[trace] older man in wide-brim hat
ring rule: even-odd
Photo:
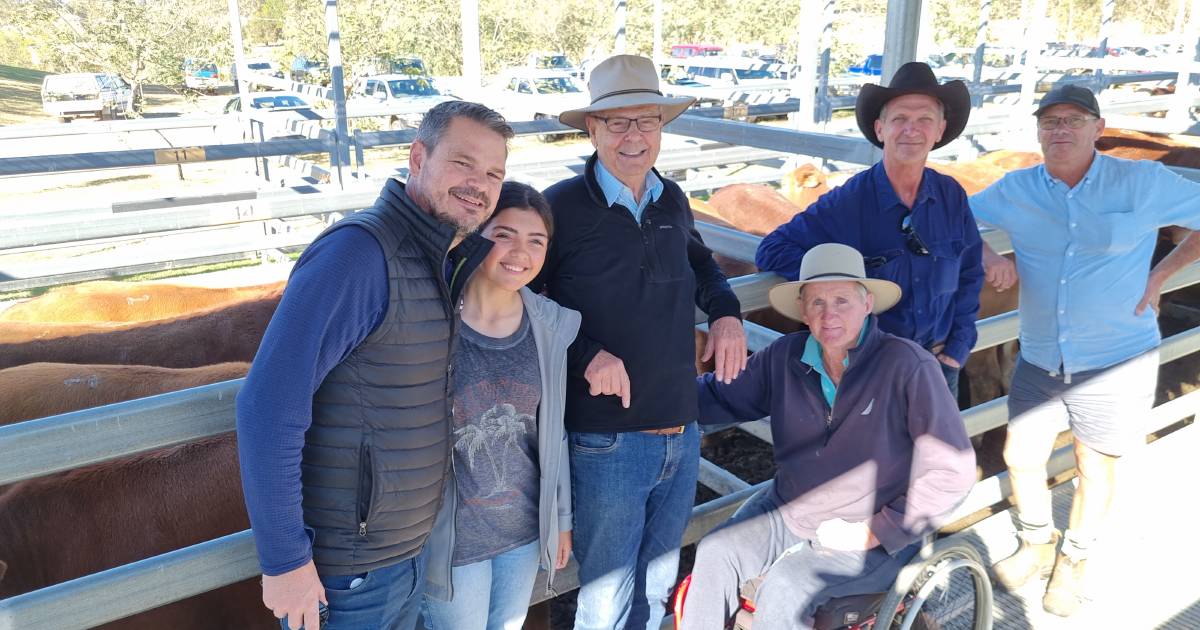
[[[811,628],[814,611],[829,598],[886,591],[920,546],[922,537],[946,520],[974,484],[974,454],[959,412],[945,387],[936,360],[915,343],[879,330],[878,319],[903,298],[896,283],[866,277],[862,255],[850,246],[830,243],[813,247],[804,257],[796,281],[775,286],[769,296],[772,306],[783,315],[805,323],[809,330],[783,337],[752,356],[744,373],[729,385],[707,373],[697,379],[701,423],[724,424],[770,416],[776,472],[770,487],[748,500],[731,519],[706,536],[699,545],[682,617],[684,630],[721,630],[738,609],[739,586],[746,581],[767,574],[755,596],[754,630],[793,630]]]
[[[746,346],[738,301],[696,230],[685,193],[653,169],[662,141],[662,128],[694,102],[691,98],[663,96],[654,64],[645,57],[617,55],[597,65],[589,77],[590,105],[560,114],[562,123],[587,131],[595,150],[581,173],[544,191],[552,206],[556,232],[535,290],[544,286],[552,299],[583,314],[582,327],[569,355],[565,422],[569,432],[574,514],[574,540],[580,583],[575,629],[658,628],[676,575],[679,545],[690,516],[698,470],[699,441],[694,383],[694,310],[697,305],[708,314],[710,332],[704,359],[714,358],[719,379],[731,381],[746,364]]]
[[[868,276],[897,283],[905,295],[895,307],[879,317],[879,325],[884,331],[913,340],[936,356],[950,391],[957,396],[959,373],[977,339],[975,324],[984,272],[981,262],[982,243],[963,189],[956,181],[925,166],[930,152],[953,141],[965,128],[970,110],[970,95],[961,80],[940,84],[927,64],[913,61],[900,67],[888,86],[864,85],[856,103],[856,122],[866,139],[882,150],[882,160],[818,199],[805,211],[764,237],[756,254],[756,266],[793,279],[803,255],[819,243],[836,242],[853,246],[865,256]]]

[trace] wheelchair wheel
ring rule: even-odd
[[[991,630],[993,622],[992,616],[993,596],[991,583],[978,551],[969,544],[951,537],[937,541],[927,546],[900,572],[896,581],[881,603],[875,628],[879,630],[889,629],[910,630],[924,626],[948,630]]]

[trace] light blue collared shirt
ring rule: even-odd
[[[635,220],[640,224],[643,211],[651,201],[657,201],[664,189],[662,182],[653,171],[647,172],[645,185],[643,194],[640,200],[634,201],[632,189],[626,186],[610,173],[601,161],[596,159],[596,175],[598,183],[602,190],[609,205],[619,204],[629,209]]]
[[[810,334],[806,341],[801,358],[802,362],[812,367],[820,376],[820,381],[823,395],[831,410],[835,400],[837,388],[828,374],[821,358],[821,345],[814,335]],[[856,345],[861,345],[868,328],[867,320],[864,319]],[[844,367],[848,366],[848,355],[842,362]]]
[[[1174,225],[1200,230],[1200,184],[1186,180],[1155,161],[1126,160],[1096,153],[1087,174],[1073,189],[1049,174],[1044,164],[1012,172],[969,199],[976,219],[1005,231],[1012,239],[1020,281],[1020,337],[1022,358],[1049,372],[1074,373],[1108,367],[1159,346],[1161,340],[1155,312],[1148,308],[1138,317],[1133,311],[1144,293],[1159,227]]]

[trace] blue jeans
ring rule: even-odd
[[[425,626],[429,630],[521,630],[528,609],[538,566],[539,541],[534,541],[486,560],[452,568],[453,598],[449,601],[442,601],[425,596],[422,610]]]
[[[961,368],[955,368],[943,363],[939,359],[938,363],[940,367],[951,394],[957,404],[959,393],[959,379]]]
[[[699,457],[699,432],[695,423],[689,423],[684,433],[676,435],[658,435],[639,432],[569,434],[574,517],[574,553],[579,566],[579,589],[575,622],[575,630],[658,629],[677,574],[679,546],[694,503]]]
[[[321,630],[410,630],[415,627],[418,618],[425,577],[425,552],[414,557],[362,574],[320,576],[328,602],[329,616],[327,623],[321,623]],[[287,618],[281,619],[281,629],[288,630]]]

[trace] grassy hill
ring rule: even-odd
[[[44,122],[50,119],[41,110],[40,90],[43,77],[49,73],[43,71],[0,65],[0,125],[7,125],[23,123]]]

